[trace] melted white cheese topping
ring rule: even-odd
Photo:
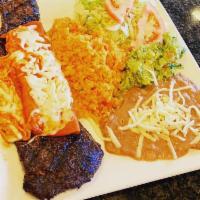
[[[72,101],[73,101],[68,83],[63,74],[61,70],[61,66],[50,49],[50,44],[46,44],[44,38],[40,36],[36,29],[36,25],[31,25],[15,33],[18,39],[19,38],[21,42],[21,46],[24,51],[17,51],[12,54],[15,58],[18,63],[23,63],[23,67],[21,69],[25,74],[26,79],[29,86],[31,90],[30,93],[31,96],[39,108],[33,112],[39,113],[42,117],[45,126],[44,130],[44,134],[54,134],[58,131],[64,128],[66,124],[70,119],[72,115],[71,107]]]

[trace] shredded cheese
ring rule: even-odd
[[[3,113],[12,114],[19,122],[24,123],[23,114],[22,105],[20,100],[16,92],[15,88],[11,80],[1,80],[0,78],[0,113]]]
[[[139,158],[141,157],[142,153],[142,149],[143,145],[144,137],[142,134],[139,138],[138,146],[136,152],[136,157]]]
[[[192,140],[191,144],[194,145],[194,144],[198,144],[200,141],[200,134],[193,139],[195,140]]]
[[[175,130],[174,133],[173,131],[171,135],[174,137],[175,137],[184,142],[185,141],[187,140],[185,138],[178,135],[177,135],[179,131],[180,130]]]
[[[14,86],[11,80],[7,77],[8,78],[2,77],[0,77],[0,128],[0,134],[3,138],[6,141],[11,143],[20,140],[25,136],[22,131],[18,126],[19,126],[25,123],[24,122],[22,106],[20,99],[17,94]]]
[[[181,91],[178,91],[178,94],[180,98],[182,101],[182,105],[184,106],[186,102],[185,103],[185,99],[182,94]]]
[[[30,96],[32,97],[38,108],[39,109],[33,110],[32,114],[37,113],[41,116],[41,120],[44,125],[43,135],[54,134],[65,127],[66,124],[71,120],[72,114],[71,107],[72,101],[72,97],[70,89],[68,83],[63,74],[61,70],[61,65],[55,57],[54,53],[50,50],[50,45],[45,39],[45,37],[41,36],[37,29],[37,25],[32,25],[28,26],[23,26],[20,28],[15,30],[14,35],[19,39],[22,50],[15,51],[11,53],[10,57],[16,60],[14,61],[21,66],[21,71],[25,74],[25,78],[30,88]]]
[[[140,117],[142,118],[139,118],[136,122],[132,124],[128,124],[128,125],[123,127],[119,127],[119,130],[124,131],[131,129],[139,125],[147,116],[151,115],[151,112],[145,112],[143,116]]]
[[[152,75],[153,81],[155,86],[158,86],[159,85],[157,80],[155,72],[151,70],[147,69],[146,70]]]
[[[169,95],[169,99],[171,100],[169,100],[172,105],[173,102],[173,90],[175,85],[175,81],[173,80],[172,79],[170,86]]]
[[[195,120],[191,121],[185,125],[185,126],[182,131],[183,135],[186,137],[187,133],[188,133],[188,129],[192,126],[194,125],[194,121]]]
[[[157,89],[155,93],[142,103],[143,99],[144,98],[140,97],[133,108],[128,111],[130,119],[127,125],[123,126],[118,126],[119,130],[124,131],[130,130],[135,133],[139,134],[140,136],[139,142],[137,150],[137,156],[141,158],[141,146],[144,138],[154,142],[159,139],[165,140],[167,143],[172,154],[174,159],[178,158],[177,157],[176,152],[174,148],[170,138],[174,137],[178,139],[183,142],[185,141],[189,131],[195,135],[195,139],[190,144],[197,144],[200,140],[200,128],[195,124],[195,120],[193,118],[192,111],[195,111],[198,116],[200,116],[200,109],[194,105],[190,106],[186,106],[186,101],[184,97],[181,92],[185,90],[192,89],[192,86],[188,86],[175,88],[176,80],[172,80],[169,88],[161,88]],[[176,92],[179,95],[175,95]]]
[[[114,131],[112,130],[113,129],[107,126],[106,128],[107,128],[108,133],[111,140],[115,146],[117,148],[121,148],[122,145],[121,144],[118,139],[114,133]]]
[[[175,150],[173,145],[170,139],[168,142],[168,145],[172,153],[174,159],[177,159],[178,157]]]

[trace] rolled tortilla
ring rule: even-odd
[[[10,71],[9,75],[15,84],[16,89],[22,101],[25,119],[30,126],[32,132],[37,135],[59,135],[76,133],[80,132],[79,124],[72,110],[72,102],[73,102],[70,89],[68,83],[61,70],[61,66],[55,57],[53,52],[51,50],[51,46],[47,38],[40,22],[33,22],[23,26],[21,26],[16,29],[9,32],[6,36],[6,47],[8,54],[6,63]]]
[[[14,142],[20,140],[28,140],[30,137],[30,132],[29,128],[25,125],[22,106],[20,99],[16,92],[15,87],[11,79],[2,75],[2,70],[0,70],[0,134],[6,142],[10,142],[8,143]]]

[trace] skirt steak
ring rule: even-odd
[[[38,198],[42,200],[51,198],[59,193],[63,192],[68,189],[79,188],[83,184],[90,181],[99,167],[101,163],[103,155],[100,145],[95,142],[91,137],[87,130],[81,126],[81,134],[61,137],[37,137],[34,141],[30,143],[21,141],[16,143],[16,144],[20,159],[23,164],[25,170],[24,185],[24,190],[32,194]]]
[[[39,8],[37,4],[36,0],[0,0],[0,4],[1,20],[2,21],[0,33],[1,34],[5,33],[12,29],[16,28],[20,25],[25,24],[32,21],[38,21],[40,18]]]

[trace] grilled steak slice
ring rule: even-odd
[[[5,39],[1,38],[0,39],[0,57],[6,55],[5,43],[6,43]]]
[[[17,27],[20,25],[25,24],[32,21],[38,21],[40,18],[39,9],[36,0],[0,0],[0,8],[2,21],[2,25],[0,33],[1,34],[8,32],[8,31]]]
[[[16,8],[22,4],[28,1],[26,0],[0,0],[1,7],[0,8],[1,8],[1,12],[4,11],[3,13],[4,15],[8,13],[13,12],[15,9]]]
[[[99,167],[101,163],[103,155],[100,145],[95,142],[91,137],[89,133],[81,125],[81,134],[61,137],[40,137],[36,138],[33,142],[29,143],[25,142],[17,142],[16,144],[20,159],[23,164],[25,170],[24,185],[24,190],[34,195],[40,199],[49,199],[59,193],[63,192],[68,189],[79,188],[83,184],[90,181]]]

